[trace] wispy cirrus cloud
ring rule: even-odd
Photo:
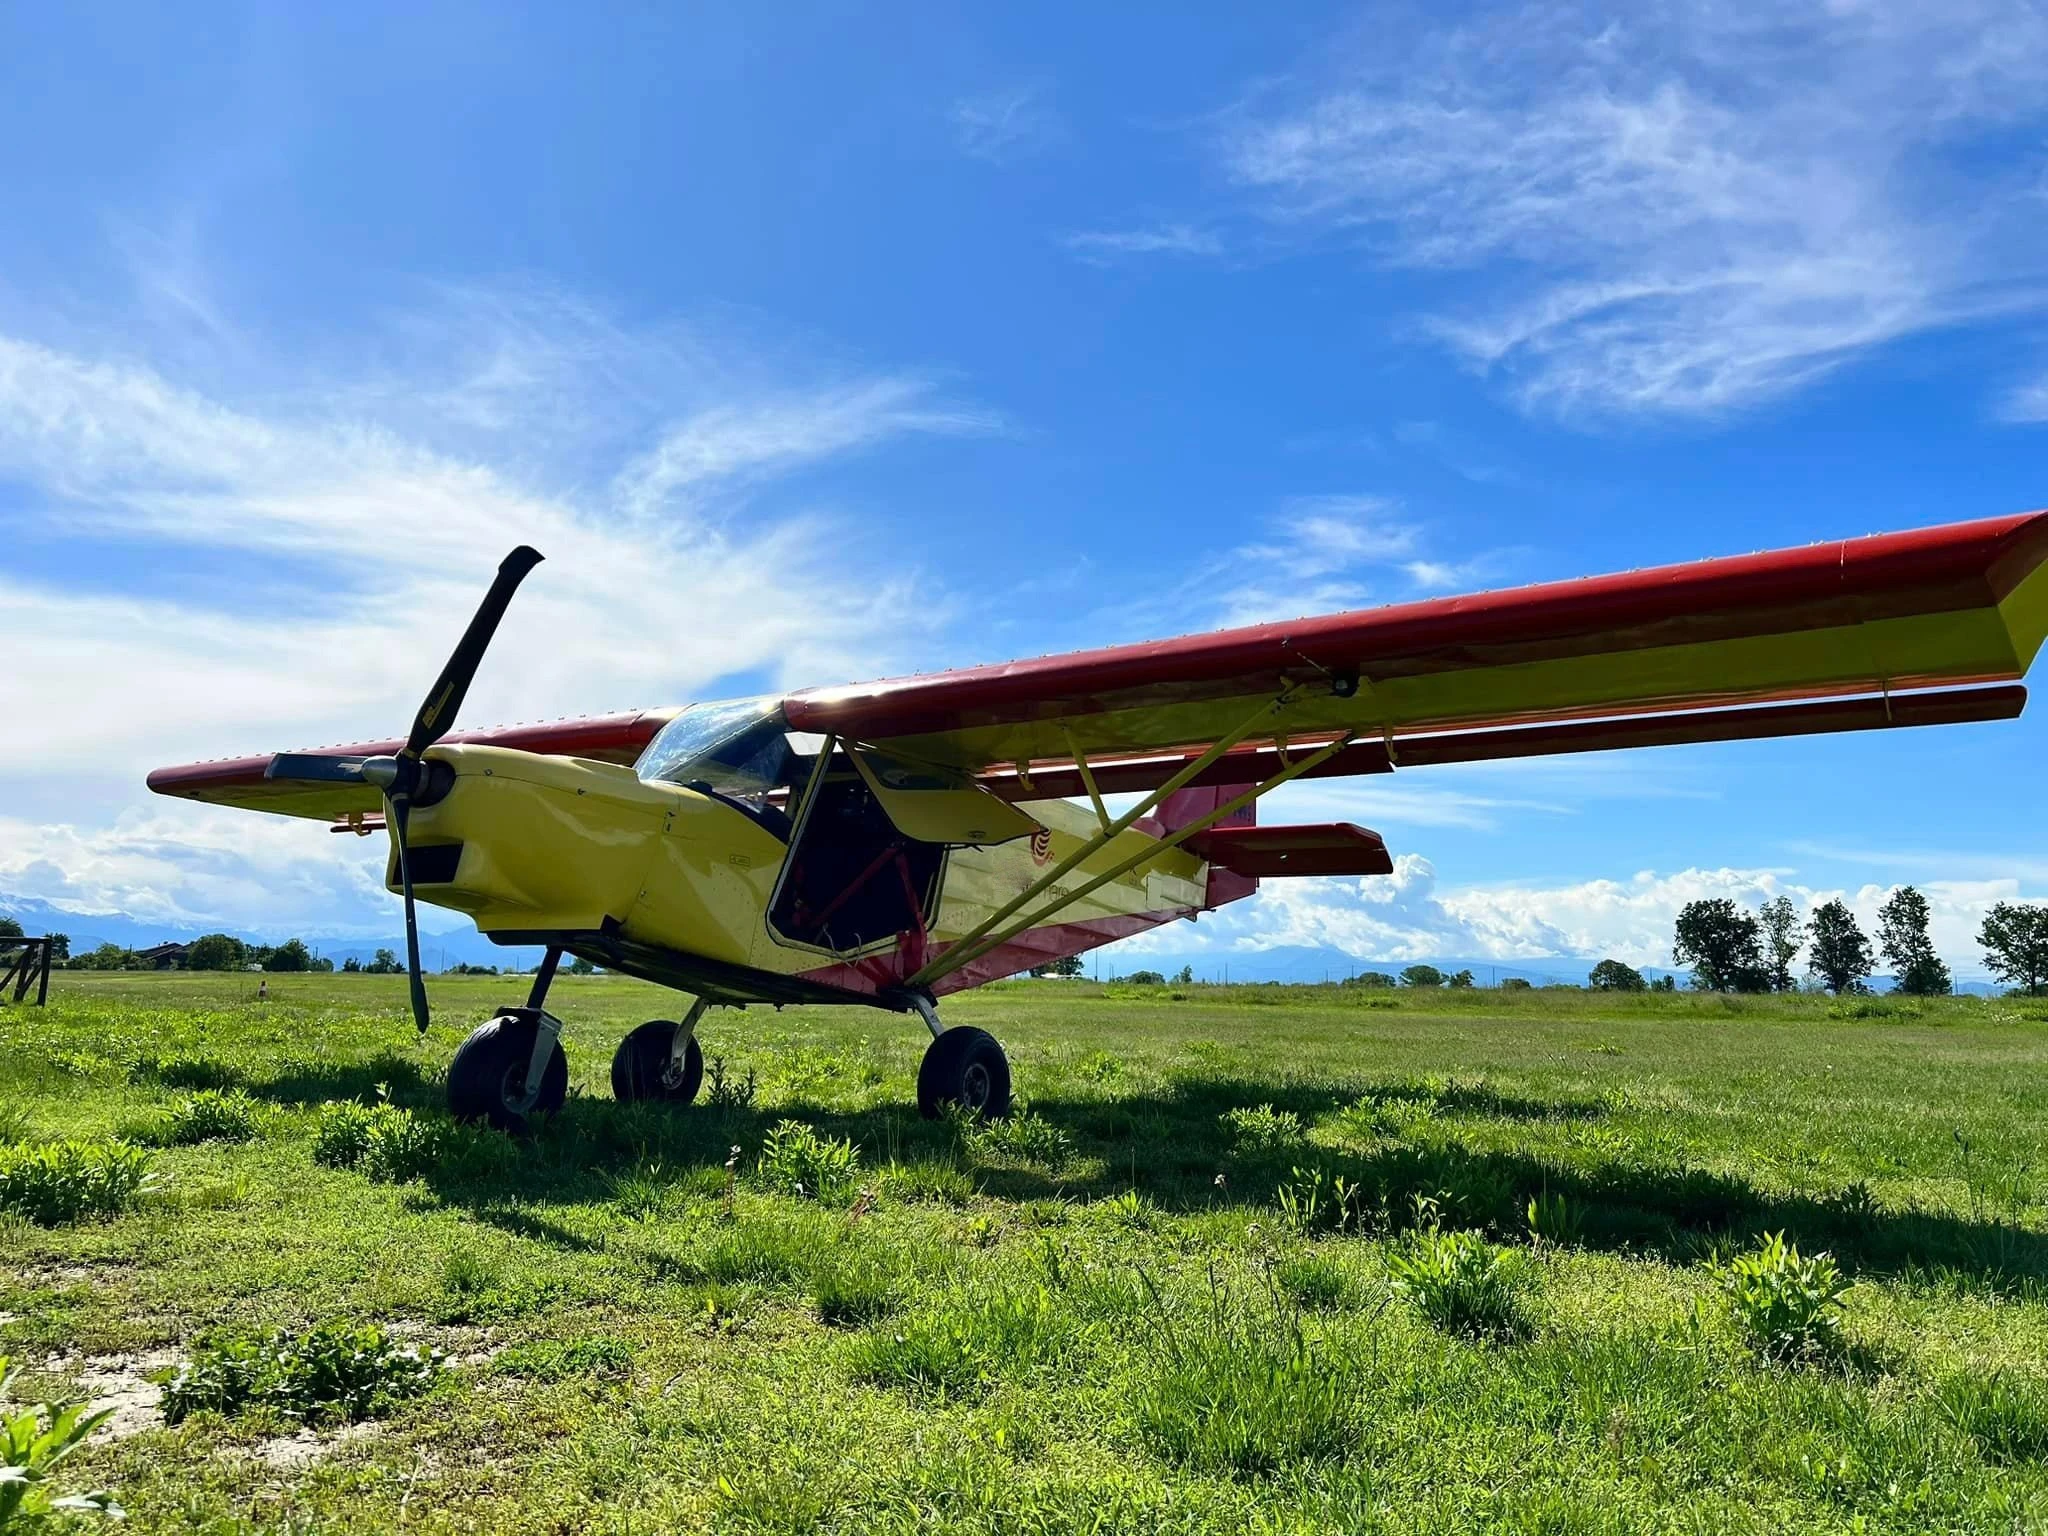
[[[1168,222],[1121,229],[1079,231],[1067,235],[1061,243],[1084,260],[1101,263],[1127,258],[1163,255],[1197,257],[1218,256],[1224,251],[1224,240],[1212,230],[1181,222]]]
[[[1233,550],[1226,564],[1234,579],[1221,593],[1224,624],[1243,624],[1351,609],[1473,583],[1498,570],[1499,557],[1491,552],[1459,561],[1429,554],[1425,530],[1405,514],[1396,500],[1379,495],[1339,495],[1301,496],[1288,501],[1269,525],[1265,538]]]
[[[1963,0],[1939,7],[1807,2],[1766,12],[1666,0],[1646,8],[1601,15],[1543,3],[1497,8],[1454,26],[1417,13],[1405,27],[1379,16],[1311,79],[1258,89],[1225,118],[1218,146],[1226,169],[1276,227],[1302,238],[1355,243],[1381,263],[1422,273],[1436,298],[1414,317],[1420,330],[1503,384],[1524,406],[1582,420],[1622,414],[1716,415],[1789,392],[1874,349],[1915,333],[2048,306],[2048,247],[2039,239],[2038,158],[1997,153],[1998,146],[2038,141],[2048,121],[2048,12],[2034,0]]]
[[[1035,82],[1008,86],[955,99],[948,114],[959,150],[971,157],[998,165],[1016,160],[1051,143],[1060,133],[1060,119],[1045,87]]]
[[[2004,419],[2016,423],[2037,423],[2048,422],[2048,375],[2012,391],[2005,400],[2001,414]]]

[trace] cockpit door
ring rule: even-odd
[[[957,846],[987,846],[1007,842],[1041,830],[1038,822],[958,770],[918,762],[875,747],[854,745],[850,750],[857,769],[893,825],[905,836],[921,842]]]

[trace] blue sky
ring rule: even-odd
[[[405,720],[502,549],[530,537],[549,554],[468,705],[476,724],[842,680],[2032,508],[2048,500],[2048,15],[2039,4],[1964,1],[1950,6],[1295,8],[1278,19],[1243,8],[691,8],[309,7],[0,11],[0,619],[39,675],[8,674],[0,755],[0,892],[172,917],[389,931],[373,850],[311,828],[151,801],[139,780],[156,763],[389,732]],[[1867,910],[1896,881],[1929,889],[1950,959],[1977,970],[1968,934],[1990,899],[2048,896],[2040,719],[1921,735],[1701,748],[1301,790],[1268,817],[1343,815],[1378,827],[1408,859],[1389,881],[1296,883],[1199,930],[1216,947],[1327,941],[1383,957],[1593,950],[1658,961],[1676,903],[1694,894],[1846,893]]]

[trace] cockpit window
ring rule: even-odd
[[[814,738],[790,733],[783,720],[779,696],[699,704],[685,709],[648,745],[635,767],[640,779],[704,788],[723,796],[754,801],[791,786],[809,771]]]

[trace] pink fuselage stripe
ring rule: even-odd
[[[932,990],[939,995],[965,990],[1104,945],[1196,913],[1202,908],[1177,909],[1088,919],[1030,929],[936,982]],[[912,971],[906,967],[911,955],[900,945],[895,950],[802,973],[802,978],[869,996],[900,984]],[[944,945],[934,951],[942,955]]]

